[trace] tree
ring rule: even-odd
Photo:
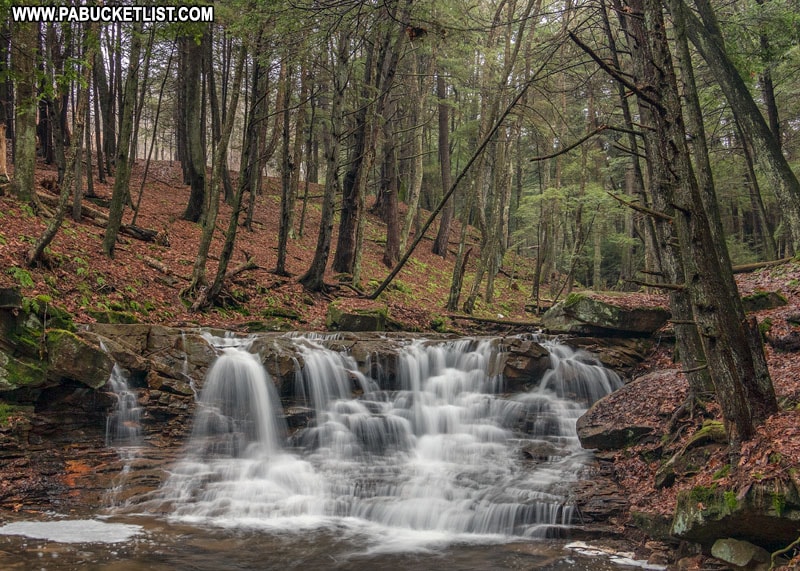
[[[16,83],[15,130],[15,171],[14,192],[21,201],[32,201],[34,194],[34,176],[36,160],[36,122],[37,116],[36,71],[38,25],[31,23],[20,23],[15,24],[14,36],[12,40],[14,49],[12,60],[12,69]]]
[[[321,291],[325,290],[324,275],[330,251],[334,221],[335,197],[340,188],[339,172],[341,143],[343,136],[344,93],[348,84],[349,70],[348,62],[350,38],[348,31],[342,30],[335,39],[330,40],[331,47],[330,62],[330,69],[332,70],[330,115],[327,121],[322,121],[322,134],[326,167],[325,183],[321,215],[315,254],[309,269],[299,280],[309,291]]]
[[[72,189],[72,185],[76,183],[76,164],[80,159],[82,137],[74,136],[67,152],[65,174],[61,188],[57,211],[49,223],[45,231],[28,252],[26,261],[28,265],[32,266],[42,261],[45,250],[55,237],[65,217],[69,198]],[[88,109],[88,97],[91,74],[91,63],[94,59],[93,55],[97,49],[97,30],[98,24],[92,22],[87,29],[84,40],[85,47],[84,54],[85,63],[81,77],[81,83],[78,87],[78,96],[75,111],[75,134],[82,133]]]
[[[629,0],[623,4],[623,14],[627,19],[634,70],[635,89],[640,109],[650,117],[656,138],[647,152],[651,173],[651,192],[660,197],[663,203],[674,205],[673,226],[680,248],[684,282],[675,286],[688,291],[694,319],[702,340],[708,368],[723,413],[730,442],[735,449],[741,441],[750,439],[755,433],[755,427],[778,408],[770,379],[757,365],[764,357],[755,353],[763,349],[751,339],[759,333],[746,318],[734,284],[727,255],[720,259],[726,247],[711,230],[712,223],[706,208],[714,205],[704,203],[690,157],[676,77],[667,39],[667,32],[660,4],[646,0]]]
[[[127,73],[124,88],[124,97],[121,109],[122,121],[120,127],[120,134],[115,161],[116,173],[109,210],[109,216],[103,240],[103,250],[109,258],[113,258],[118,234],[122,219],[126,199],[130,194],[129,188],[131,168],[131,163],[129,159],[135,110],[141,47],[141,36],[144,25],[137,23],[132,30],[131,45]]]
[[[792,236],[794,252],[800,251],[800,182],[782,152],[779,141],[764,119],[746,85],[725,50],[723,37],[713,9],[708,0],[694,0],[700,16],[695,16],[690,10],[685,10],[688,36],[706,61],[711,71],[724,92],[738,122],[753,149],[753,155],[770,181],[781,207],[782,215],[788,226]]]
[[[203,57],[203,45],[194,38],[183,36],[179,40],[182,76],[179,84],[181,89],[179,96],[180,104],[176,112],[182,114],[180,125],[184,130],[179,139],[183,144],[183,149],[180,154],[184,165],[186,180],[190,186],[190,198],[181,218],[193,222],[198,222],[203,214],[206,203],[206,161],[204,127],[202,108],[202,90],[201,73]]]
[[[208,255],[216,224],[219,207],[219,194],[223,169],[227,156],[228,147],[235,119],[241,85],[246,54],[246,45],[242,43],[235,65],[231,102],[231,110],[226,116],[224,123],[221,128],[220,137],[212,149],[212,175],[205,192],[209,196],[208,209],[203,219],[203,230],[190,284],[182,293],[185,297],[191,295],[207,285],[206,274],[206,266]],[[198,311],[206,304],[206,298],[201,294],[192,306],[192,311]]]
[[[353,274],[353,280],[357,282],[358,259],[360,254],[360,237],[367,180],[375,158],[376,124],[377,118],[381,115],[388,96],[393,85],[398,62],[406,36],[405,24],[411,4],[410,0],[395,0],[387,3],[376,16],[385,19],[388,24],[375,26],[381,33],[375,45],[368,44],[362,87],[361,105],[356,114],[356,125],[349,168],[344,177],[342,208],[337,245],[333,265],[335,271]]]
[[[442,186],[445,190],[450,187],[452,178],[451,170],[450,137],[450,121],[449,106],[447,100],[447,87],[441,69],[437,74],[436,94],[438,99],[438,155],[441,172]],[[442,216],[436,238],[433,245],[433,252],[445,258],[449,247],[450,231],[454,213],[454,199],[446,203]]]

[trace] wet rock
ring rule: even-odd
[[[545,441],[538,441],[536,442],[532,442],[524,446],[521,450],[523,456],[529,459],[539,461],[546,461],[556,456],[561,456],[566,455],[564,451],[558,448],[552,443]]]
[[[146,353],[151,326],[146,324],[113,324],[97,323],[90,326],[90,331],[95,333],[107,339],[110,339],[137,355],[142,356]]]
[[[508,351],[502,372],[506,380],[507,390],[516,391],[528,385],[532,385],[539,381],[544,373],[551,365],[549,353],[544,347],[534,341],[517,338],[511,338],[504,347]]]
[[[186,396],[193,396],[194,392],[188,381],[161,376],[152,371],[148,375],[147,380],[147,384],[149,387],[179,395]]]
[[[18,310],[22,308],[22,303],[23,299],[18,289],[14,288],[0,288],[0,309],[7,310]]]
[[[613,470],[613,462],[598,459],[585,468],[584,475],[580,481],[576,483],[573,491],[575,504],[579,511],[580,523],[587,524],[599,522],[612,523],[628,509],[628,501],[624,492],[614,477]]]
[[[714,542],[711,551],[712,556],[725,562],[740,568],[765,570],[769,568],[770,558],[770,553],[760,547],[746,541],[730,538],[723,538]]]
[[[623,373],[632,369],[643,361],[652,348],[654,341],[648,338],[636,337],[576,337],[563,340],[564,343],[571,347],[588,351],[594,354],[603,365],[619,373]]]
[[[665,324],[670,315],[669,309],[661,307],[638,307],[630,308],[618,306],[592,297],[588,294],[573,293],[547,311],[542,317],[543,324],[547,330],[554,332],[595,335],[617,335],[621,334],[649,336]]]

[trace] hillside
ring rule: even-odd
[[[227,304],[204,313],[190,313],[178,295],[190,278],[201,232],[200,226],[180,219],[190,192],[182,182],[179,164],[157,163],[151,165],[136,225],[159,232],[158,242],[145,242],[121,234],[114,261],[105,258],[101,246],[104,229],[86,216],[78,224],[68,218],[49,250],[48,266],[28,270],[24,266],[24,252],[45,228],[46,221],[8,196],[0,197],[0,265],[7,269],[0,274],[0,287],[21,287],[24,296],[47,295],[84,321],[93,322],[101,311],[111,310],[129,312],[139,321],[169,324],[194,324],[240,329],[249,328],[323,330],[328,303],[337,296],[357,300],[360,293],[342,285],[331,271],[325,279],[331,286],[327,295],[307,293],[296,281],[308,268],[314,255],[320,212],[321,187],[311,184],[303,234],[290,240],[287,259],[288,279],[275,274],[280,197],[279,180],[267,179],[266,192],[257,199],[252,232],[240,226],[230,272],[250,256],[258,268],[241,273],[227,284]],[[446,260],[431,253],[432,240],[424,240],[381,300],[389,306],[390,317],[410,328],[427,331],[435,320],[441,329],[452,273],[458,230],[457,222],[452,233],[451,253]],[[477,307],[476,315],[531,320],[524,308],[530,284],[524,281],[530,265],[520,258],[498,277],[495,304]],[[386,227],[373,215],[368,215],[365,232],[361,284],[368,294],[390,271],[381,261]],[[222,205],[207,270],[211,277],[216,269],[215,257],[223,242],[222,232],[230,215],[230,207]],[[56,171],[40,162],[37,174],[40,193],[54,197]],[[95,210],[106,211],[101,205],[111,197],[111,185],[95,183],[96,203],[85,203]],[[135,199],[140,186],[143,165],[139,162],[134,169],[131,187]],[[468,263],[465,287],[469,287],[477,258],[475,247]],[[294,228],[298,229],[303,205],[298,201]],[[123,223],[130,223],[133,213],[127,208]],[[469,237],[473,245],[478,241],[477,230]],[[435,237],[435,226],[428,234]]]

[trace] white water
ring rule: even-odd
[[[462,340],[436,344],[414,342],[403,351],[398,369],[398,391],[381,390],[378,381],[361,375],[351,357],[322,348],[319,339],[296,339],[304,365],[297,375],[296,392],[314,410],[315,422],[287,440],[275,388],[257,356],[228,342],[208,374],[200,395],[193,433],[185,454],[162,489],[158,511],[166,509],[174,519],[195,523],[286,531],[335,527],[338,533],[374,538],[373,551],[411,551],[454,542],[504,541],[511,537],[548,537],[573,523],[573,510],[567,501],[568,485],[577,478],[588,455],[579,446],[574,422],[593,401],[621,385],[619,379],[587,354],[549,343],[552,368],[533,392],[509,397],[499,393],[504,382],[498,374],[499,348],[491,341]]]
[[[127,375],[116,363],[112,370],[108,383],[117,399],[116,405],[106,421],[106,446],[121,447],[136,446],[140,444],[141,436],[141,427],[140,423],[141,409],[138,404],[136,393],[129,387]]]

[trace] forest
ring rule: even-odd
[[[212,5],[213,22],[121,21],[24,21],[7,1],[0,6],[0,189],[6,213],[0,212],[2,284],[59,300],[58,274],[92,278],[69,298],[74,310],[99,304],[98,291],[109,290],[140,316],[146,313],[140,280],[107,285],[134,263],[170,282],[171,295],[152,304],[149,320],[225,323],[244,295],[235,280],[250,275],[247,296],[282,299],[290,319],[341,296],[358,305],[398,295],[423,330],[440,328],[447,319],[536,324],[542,311],[586,289],[614,296],[645,294],[663,300],[671,312],[675,354],[690,387],[671,421],[692,417],[712,399],[718,403],[731,458],[738,458],[780,406],[764,346],[764,327],[742,305],[734,273],[796,262],[800,247],[800,9],[797,0],[600,0],[552,2],[545,0],[373,0],[233,0]],[[58,242],[76,240],[81,219],[93,222],[78,248],[65,255]],[[173,245],[192,256],[178,260],[165,252]]]

